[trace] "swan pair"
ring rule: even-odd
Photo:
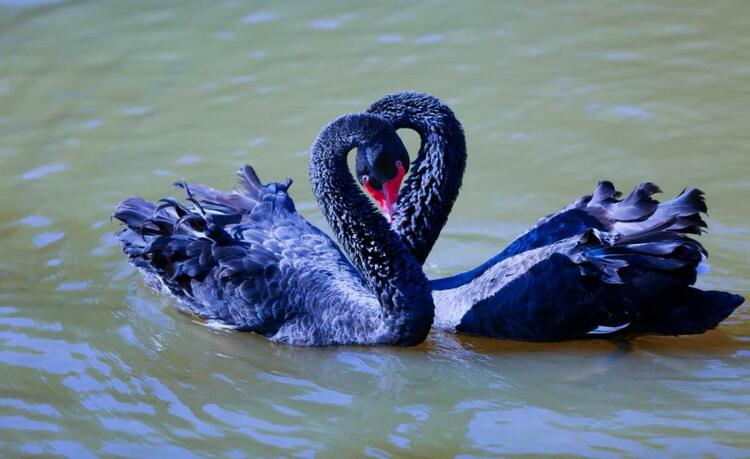
[[[113,215],[125,225],[118,234],[122,249],[151,285],[171,293],[192,312],[204,318],[263,335],[275,341],[305,346],[347,344],[417,345],[425,339],[432,325],[451,331],[518,340],[551,341],[578,338],[597,333],[631,333],[680,334],[699,333],[714,327],[745,300],[739,295],[693,288],[697,267],[706,251],[687,234],[699,234],[705,225],[700,214],[706,210],[701,191],[688,189],[672,200],[660,204],[651,197],[659,189],[649,182],[639,186],[624,200],[609,182],[601,182],[593,193],[541,221],[497,255],[474,270],[444,279],[428,281],[421,268],[445,224],[459,191],[467,159],[463,129],[449,107],[428,94],[407,92],[385,96],[363,113],[344,115],[325,126],[312,146],[309,171],[314,196],[341,247],[299,215],[288,193],[290,182],[263,184],[249,165],[238,171],[242,190],[225,193],[205,186],[183,184],[190,206],[167,197],[156,204],[134,197],[121,202]],[[395,129],[413,128],[421,137],[421,148],[413,164]],[[347,154],[357,149],[355,180],[347,164]],[[384,215],[366,198],[365,191],[372,196]]]

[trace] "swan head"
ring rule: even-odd
[[[360,184],[374,200],[377,205],[391,222],[395,213],[399,191],[403,180],[409,168],[409,159],[407,150],[398,136],[394,135],[375,139],[370,143],[357,149],[355,164],[356,177]]]

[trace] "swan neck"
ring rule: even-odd
[[[406,128],[417,132],[421,140],[420,150],[400,193],[393,226],[416,259],[423,265],[446,222],[459,193],[466,165],[467,153],[463,128],[451,109],[436,98],[427,94],[406,92],[387,96],[371,106],[369,111],[383,117],[397,129]]]
[[[417,263],[383,216],[363,193],[351,174],[347,161],[347,154],[355,148],[364,146],[383,129],[393,129],[379,117],[365,114],[354,114],[341,117],[325,127],[312,147],[309,169],[313,192],[322,212],[349,259],[356,267],[375,293],[385,313],[386,320],[399,329],[394,334],[421,341],[429,331],[434,315],[434,308],[428,282],[421,269],[421,265]]]

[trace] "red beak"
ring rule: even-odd
[[[398,170],[397,175],[389,181],[384,183],[381,190],[377,190],[368,184],[370,183],[365,183],[364,187],[367,191],[374,199],[376,203],[386,216],[389,222],[393,222],[393,217],[396,211],[396,205],[401,184],[406,172],[402,165]]]
[[[396,183],[396,178],[383,184],[383,202],[379,205],[388,219],[389,223],[393,221],[393,217],[395,213],[398,194],[401,182]]]

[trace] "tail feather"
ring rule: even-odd
[[[644,220],[653,215],[659,206],[659,202],[650,196],[661,191],[657,186],[649,182],[644,182],[638,186],[623,200],[609,205],[610,218],[620,222],[639,222]]]
[[[610,291],[611,317],[603,326],[629,323],[628,332],[649,333],[672,335],[701,333],[715,327],[745,301],[743,297],[725,292],[705,291],[692,287],[696,280],[698,266],[704,257],[705,250],[700,243],[678,231],[661,229],[670,222],[663,222],[655,227],[625,236],[589,230],[577,242],[582,251],[581,268],[585,274],[596,276],[612,286]],[[693,209],[692,203],[687,209]]]
[[[218,190],[201,184],[192,184],[188,186],[185,182],[176,182],[174,186],[185,189],[189,196],[194,196],[197,200],[196,205],[215,215],[236,213],[241,214],[249,214],[260,202],[263,185],[254,169],[250,165],[245,165],[237,171],[238,182],[242,186],[241,190],[227,192]],[[229,223],[237,223],[232,219]]]
[[[674,198],[661,204],[657,209],[652,217],[653,220],[665,220],[669,218],[674,218],[674,222],[669,228],[687,234],[701,234],[707,226],[701,215],[707,213],[707,206],[705,200],[704,194],[701,190],[694,188],[687,188]]]
[[[605,282],[616,284],[628,284],[634,275],[645,270],[657,270],[678,279],[686,286],[695,283],[697,265],[702,261],[704,249],[700,243],[679,233],[671,231],[663,231],[657,227],[650,230],[625,237],[592,229],[586,231],[579,239],[578,245],[583,249],[581,253],[587,263],[582,266],[595,266],[596,272]]]
[[[661,203],[652,197],[655,193],[661,193],[661,188],[650,182],[644,182],[639,185],[624,199],[619,199],[621,193],[615,189],[610,181],[601,181],[592,195],[583,197],[574,203],[571,207],[585,210],[602,222],[606,231],[615,232],[625,235],[653,227],[661,223],[672,220],[667,229],[687,234],[701,234],[707,226],[701,215],[707,212],[704,194],[701,190],[694,188],[686,188],[675,198]]]
[[[263,199],[263,188],[251,167],[247,166],[241,170],[244,191],[224,193],[202,185],[189,185],[183,182],[175,184],[185,190],[188,201],[192,202],[193,208],[188,208],[173,198],[162,198],[157,205],[138,197],[125,199],[116,207],[113,217],[121,221],[124,227],[116,234],[123,250],[128,256],[131,263],[138,267],[149,284],[160,290],[165,288],[175,295],[194,312],[208,318],[220,316],[222,305],[200,300],[198,290],[202,282],[208,282],[206,275],[227,257],[223,247],[232,248],[237,239],[230,233],[243,217],[252,213]]]
[[[238,224],[246,216],[252,218],[253,212],[260,207],[272,211],[281,208],[288,209],[294,205],[287,192],[292,180],[288,179],[286,183],[272,183],[263,185],[252,167],[246,165],[237,172],[244,191],[223,192],[203,185],[191,185],[181,182],[174,184],[185,190],[188,199],[195,208],[189,209],[173,198],[162,198],[158,206],[139,197],[126,198],[116,207],[113,217],[121,221],[125,227],[117,234],[125,250],[131,257],[131,261],[136,262],[136,258],[159,252],[169,254],[184,252],[187,258],[191,258],[200,252],[200,258],[206,262],[208,255],[200,241],[207,237],[215,242],[231,244],[234,240],[231,234],[234,225]],[[189,265],[184,269],[193,269]]]
[[[232,242],[233,238],[229,233],[234,225],[240,222],[243,215],[251,213],[262,200],[263,186],[251,166],[245,166],[238,172],[245,192],[222,192],[203,185],[192,185],[182,182],[174,184],[186,191],[187,199],[193,203],[193,209],[189,209],[174,198],[161,198],[158,205],[137,197],[126,198],[116,207],[113,217],[121,221],[124,225],[117,235],[125,252],[129,255],[132,262],[141,268],[145,259],[149,259],[149,267],[159,269],[159,263],[155,263],[153,258],[162,256],[170,259],[169,277],[174,278],[182,272],[189,272],[193,278],[199,267],[209,264],[211,256],[209,240],[216,242]]]
[[[651,183],[645,183],[636,188],[630,196],[616,205],[618,207],[624,206],[627,211],[610,212],[608,216],[613,219],[611,230],[626,235],[659,225],[663,225],[663,230],[669,230],[687,234],[701,234],[707,226],[701,215],[707,213],[707,208],[703,192],[695,188],[686,189],[673,199],[660,203],[649,197],[660,189]],[[669,225],[664,225],[667,221]]]
[[[661,191],[658,186],[650,182],[641,183],[625,198],[621,200],[621,194],[610,181],[600,181],[591,195],[583,196],[564,209],[540,219],[537,224],[515,240],[505,249],[481,268],[483,269],[492,264],[525,251],[537,248],[579,235],[588,229],[596,229],[600,231],[628,236],[645,232],[651,232],[655,229],[685,234],[701,234],[706,226],[701,214],[707,211],[702,191],[692,188],[687,189],[671,200],[661,203],[652,197]]]
[[[663,203],[662,204],[657,214],[661,212],[682,217],[686,217],[698,213],[707,213],[707,206],[705,202],[705,194],[700,190],[696,188],[685,188],[679,195],[672,199]]]
[[[638,331],[668,335],[699,334],[714,328],[725,319],[738,307],[744,302],[744,298],[738,295],[719,291],[705,291],[690,287],[683,291],[680,300],[679,306],[668,309],[664,308],[652,311],[653,315],[648,321],[642,321]]]
[[[612,182],[604,180],[598,183],[594,193],[590,196],[586,196],[582,199],[586,202],[599,205],[612,204],[618,202],[617,199],[621,196],[621,192],[615,188]]]
[[[124,223],[129,227],[140,233],[149,221],[158,207],[154,204],[137,197],[132,197],[124,200],[118,205],[113,216]]]
[[[256,172],[251,166],[246,165],[240,168],[236,174],[239,178],[239,182],[243,187],[249,196],[257,201],[259,197],[263,185]]]

